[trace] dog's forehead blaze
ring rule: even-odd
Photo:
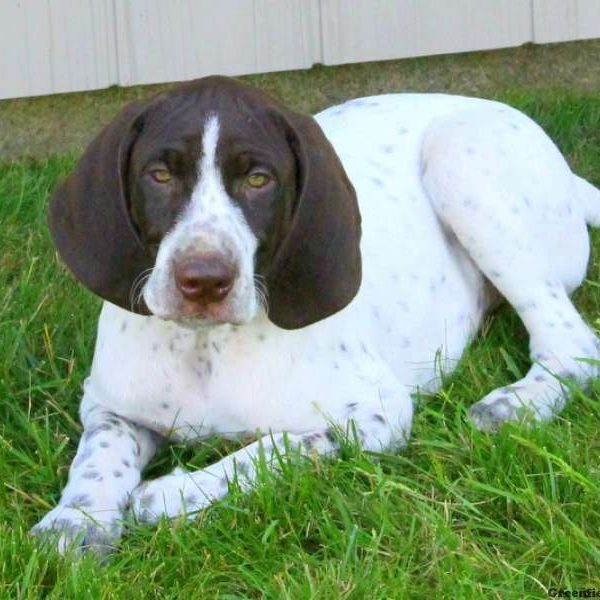
[[[224,81],[219,78],[208,78],[215,81],[188,84],[158,97],[150,105],[144,118],[141,132],[133,152],[138,167],[156,155],[158,149],[174,149],[199,164],[205,128],[211,116],[217,116],[219,123],[219,133],[217,143],[217,162],[222,165],[229,159],[249,150],[276,164],[289,153],[289,146],[284,133],[276,117],[277,112],[286,110],[269,97],[238,82]]]

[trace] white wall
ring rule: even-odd
[[[122,86],[184,80],[213,73],[234,75],[305,68],[319,62],[327,65],[516,46],[529,41],[543,43],[600,37],[600,0],[0,0],[0,98],[7,98],[96,89],[118,84]]]

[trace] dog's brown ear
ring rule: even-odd
[[[283,118],[289,144],[296,158],[297,172],[297,197],[288,229],[276,253],[266,278],[269,295],[269,317],[272,322],[285,329],[300,328],[325,318],[344,308],[353,298],[360,287],[361,275],[360,237],[361,233],[360,215],[355,192],[334,149],[312,117],[286,111],[280,113],[279,118]]]
[[[51,234],[62,259],[77,278],[88,288],[103,298],[126,309],[145,312],[143,305],[134,306],[135,300],[130,297],[135,280],[147,266],[147,258],[130,217],[128,202],[127,177],[129,158],[133,144],[140,130],[145,104],[137,102],[127,105],[111,123],[103,129],[89,145],[70,176],[57,187],[50,203],[48,217]]]

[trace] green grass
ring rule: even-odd
[[[546,597],[546,588],[600,587],[600,384],[586,394],[579,392],[558,420],[533,429],[510,425],[494,436],[476,432],[466,420],[466,408],[490,390],[512,381],[527,370],[527,337],[513,311],[504,307],[485,323],[482,334],[438,395],[424,400],[418,410],[411,443],[403,454],[374,456],[350,450],[342,460],[321,461],[285,469],[279,481],[265,475],[263,484],[250,494],[235,493],[205,511],[196,522],[161,523],[158,527],[136,527],[127,533],[118,552],[101,568],[91,555],[76,563],[36,548],[25,532],[57,501],[80,433],[77,410],[82,382],[90,366],[99,301],[75,283],[58,262],[45,227],[44,211],[50,189],[73,165],[73,158],[52,158],[42,163],[22,162],[0,168],[0,452],[0,598],[293,598],[515,598]],[[578,172],[600,184],[600,94],[553,91],[529,93],[516,91],[501,96],[535,117],[558,143]],[[176,447],[165,451],[149,469],[152,476],[170,469],[177,462],[198,467],[232,446],[218,441],[192,449]],[[600,329],[600,235],[596,235],[594,258],[587,283],[575,296],[578,305],[595,328]]]

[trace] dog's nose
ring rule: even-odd
[[[220,302],[226,297],[233,287],[235,275],[234,269],[221,258],[213,256],[208,256],[184,260],[175,266],[174,273],[176,284],[185,299],[203,305]]]

